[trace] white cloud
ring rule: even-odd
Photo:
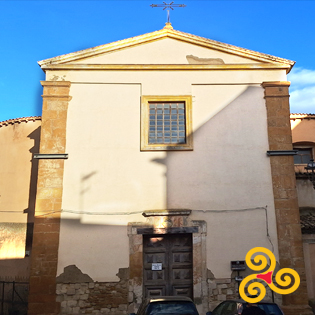
[[[296,87],[310,85],[315,85],[315,70],[313,70],[305,69],[297,67],[298,68],[293,68],[291,72],[289,73],[288,78],[291,83]]]
[[[315,85],[311,86],[300,89],[298,89],[290,93],[290,102],[291,112],[294,113],[311,113],[315,114]]]
[[[288,80],[291,81],[290,92],[291,97],[290,98],[290,103],[291,113],[311,113],[315,114],[315,70],[312,70],[300,68],[293,68],[291,72],[290,72],[288,76]]]

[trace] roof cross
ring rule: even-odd
[[[170,23],[170,16],[169,12],[171,10],[169,9],[174,10],[174,7],[186,7],[186,5],[184,4],[174,4],[174,1],[173,1],[169,3],[165,3],[167,2],[163,1],[163,4],[153,4],[149,5],[153,8],[154,7],[163,7],[163,10],[167,9],[167,23]]]

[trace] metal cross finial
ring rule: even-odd
[[[163,7],[163,10],[167,9],[167,23],[170,23],[170,18],[169,9],[174,10],[173,6],[174,7],[186,7],[186,5],[184,4],[174,4],[174,2],[173,1],[169,3],[167,3],[163,1],[163,4],[151,4],[152,9],[154,7]]]

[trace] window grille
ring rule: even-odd
[[[177,103],[173,102],[168,103],[149,103],[149,144],[186,144],[185,119],[185,102],[179,102]]]

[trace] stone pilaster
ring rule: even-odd
[[[277,226],[280,268],[291,268],[295,270],[299,273],[301,279],[301,283],[298,289],[294,293],[287,295],[283,295],[283,309],[286,315],[293,314],[312,314],[308,304],[303,249],[299,214],[293,158],[293,156],[275,155],[277,156],[270,156],[271,171],[272,177]],[[267,113],[268,134],[269,144],[269,150],[292,150],[292,140],[290,124],[289,93],[289,82],[265,82],[261,85],[265,88],[265,98]]]
[[[31,258],[30,285],[28,315],[37,314],[45,315],[59,313],[59,305],[56,301],[56,277],[58,257],[60,222],[60,214],[62,198],[63,180],[64,160],[56,159],[39,159],[37,191],[34,223],[33,244]],[[44,88],[40,146],[40,154],[58,154],[65,153],[66,137],[66,127],[68,103],[70,99],[69,94],[70,86],[70,82],[50,81],[43,81],[42,84]]]

